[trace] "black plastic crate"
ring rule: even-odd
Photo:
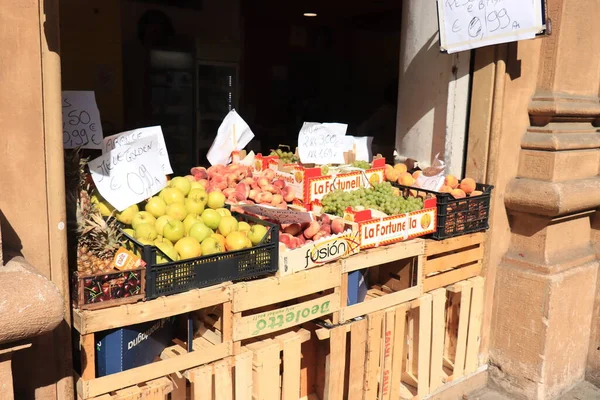
[[[249,215],[232,212],[232,215],[240,221],[267,226],[268,230],[261,243],[251,248],[206,256],[160,264],[156,264],[157,252],[163,254],[156,246],[143,245],[125,233],[125,235],[140,254],[146,263],[146,299],[152,299],[162,296],[184,292],[193,289],[206,287],[229,281],[237,281],[253,279],[274,273],[278,270],[279,248],[279,226]]]
[[[419,188],[393,184],[405,192],[413,190],[420,194],[424,193],[437,196],[437,230],[430,237],[437,240],[440,240],[486,230],[489,229],[489,214],[492,189],[495,188],[491,185],[476,184],[476,190],[483,192],[481,195],[466,198],[456,199],[449,193],[442,193]]]

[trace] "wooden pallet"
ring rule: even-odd
[[[186,371],[184,375],[191,384],[190,399],[207,400],[268,400],[272,399],[291,400],[296,400],[300,398],[301,376],[302,344],[310,340],[311,333],[303,328],[253,343],[241,348],[240,354]],[[175,397],[171,400],[181,400]]]
[[[338,321],[342,323],[357,317],[380,311],[417,298],[422,294],[422,276],[424,245],[425,241],[420,238],[408,241],[394,244],[378,248],[362,251],[357,255],[341,261],[342,269],[342,279],[341,302],[342,306],[339,313]],[[379,282],[371,285],[365,301],[346,307],[348,295],[348,273],[369,267],[369,273],[372,281]]]
[[[169,394],[173,391],[174,387],[172,380],[166,377],[163,377],[152,381],[118,390],[113,393],[101,395],[90,400],[138,400],[142,399],[153,400],[168,400]]]
[[[479,275],[481,271],[484,249],[485,233],[475,233],[439,241],[431,240],[427,240],[425,244],[425,255],[423,265],[423,291],[428,292],[435,289],[447,286],[466,279]]]
[[[80,335],[81,355],[81,376],[75,373],[77,395],[84,400],[125,388],[182,371],[229,356],[233,350],[231,335],[232,330],[231,319],[224,319],[222,335],[218,340],[208,334],[195,338],[192,345],[193,351],[188,353],[182,342],[165,349],[161,355],[161,360],[142,366],[102,377],[96,377],[95,360],[95,333],[186,313],[216,305],[222,305],[224,315],[231,316],[231,284],[227,283],[203,289],[196,289],[184,293],[143,302],[105,309],[90,311],[73,310],[73,325]]]
[[[242,341],[282,331],[322,317],[337,312],[340,306],[340,294],[341,274],[340,265],[334,263],[282,277],[274,277],[248,282],[239,283],[232,286],[233,338],[235,355],[241,351]],[[266,307],[268,311],[258,311]]]

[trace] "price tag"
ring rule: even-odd
[[[62,98],[63,138],[63,147],[66,149],[78,148],[78,147],[90,149],[101,149],[103,137],[100,115],[95,99],[95,95],[93,91],[62,91]]]
[[[88,163],[91,174],[95,184],[101,195],[118,210],[121,211],[150,197],[166,186],[166,177],[161,168],[159,160],[159,139],[155,136],[137,140],[130,144],[117,147]]]
[[[242,207],[245,211],[249,213],[266,217],[281,223],[279,224],[306,223],[312,221],[312,214],[308,212],[304,212],[287,209],[281,209],[269,206],[252,204],[236,204],[236,206]]]
[[[151,137],[155,137],[158,139],[157,146],[159,162],[164,175],[168,175],[173,173],[170,162],[163,133],[160,126],[153,126],[124,132],[104,138],[102,148],[104,154],[116,148],[131,144],[141,139]]]
[[[305,122],[300,131],[298,138],[298,152],[302,163],[327,164],[344,164],[344,153],[346,150],[347,144],[345,140],[345,136],[347,129],[347,124],[333,123],[323,123],[325,124]]]

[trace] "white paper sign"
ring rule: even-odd
[[[95,95],[93,91],[62,91],[62,98],[63,139],[63,148],[70,149],[79,147],[90,149],[101,149],[103,137],[100,115],[95,99]]]
[[[371,162],[373,157],[372,153],[372,149],[373,137],[367,136],[362,137],[346,136],[346,151],[353,151],[355,154],[355,160],[360,161],[364,161]]]
[[[116,148],[132,144],[134,142],[144,138],[153,137],[157,138],[158,161],[162,170],[164,175],[168,175],[173,173],[170,163],[169,157],[162,130],[160,126],[152,126],[154,127],[149,127],[132,130],[117,134],[104,138],[103,143],[103,154]]]
[[[282,224],[303,223],[309,222],[313,220],[311,213],[287,209],[282,209],[266,205],[250,204],[245,204],[241,203],[235,205],[242,207],[245,211],[249,213],[266,217],[275,220]]]
[[[88,163],[91,174],[95,184],[101,195],[118,210],[121,211],[150,197],[166,186],[166,177],[161,168],[159,160],[159,142],[157,136],[153,136],[137,140],[130,144],[119,146]]]
[[[231,110],[224,119],[218,130],[217,135],[207,154],[207,158],[211,165],[223,164],[227,164],[231,162],[231,153],[235,150],[241,150],[255,137],[247,123],[243,120],[235,110]]]
[[[544,30],[545,26],[542,20],[542,0],[437,0],[440,30],[440,47],[449,53],[453,53],[466,50],[490,45],[534,38],[536,34]]]
[[[347,130],[347,124],[335,123],[322,123],[305,122],[300,131],[298,138],[298,153],[302,163],[327,164],[342,164],[345,162],[344,157],[344,152],[347,151],[345,135]]]

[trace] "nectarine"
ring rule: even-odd
[[[451,187],[452,189],[456,189],[458,187],[459,183],[458,179],[453,175],[447,175],[445,178],[444,185]]]
[[[467,194],[469,194],[476,190],[476,182],[471,178],[466,178],[461,181],[459,188],[465,192]]]
[[[395,169],[401,172],[402,173],[407,172],[407,166],[405,164],[399,163],[394,165],[394,169]]]
[[[457,199],[462,198],[466,198],[466,194],[463,190],[459,189],[453,189],[451,193],[452,196]]]

